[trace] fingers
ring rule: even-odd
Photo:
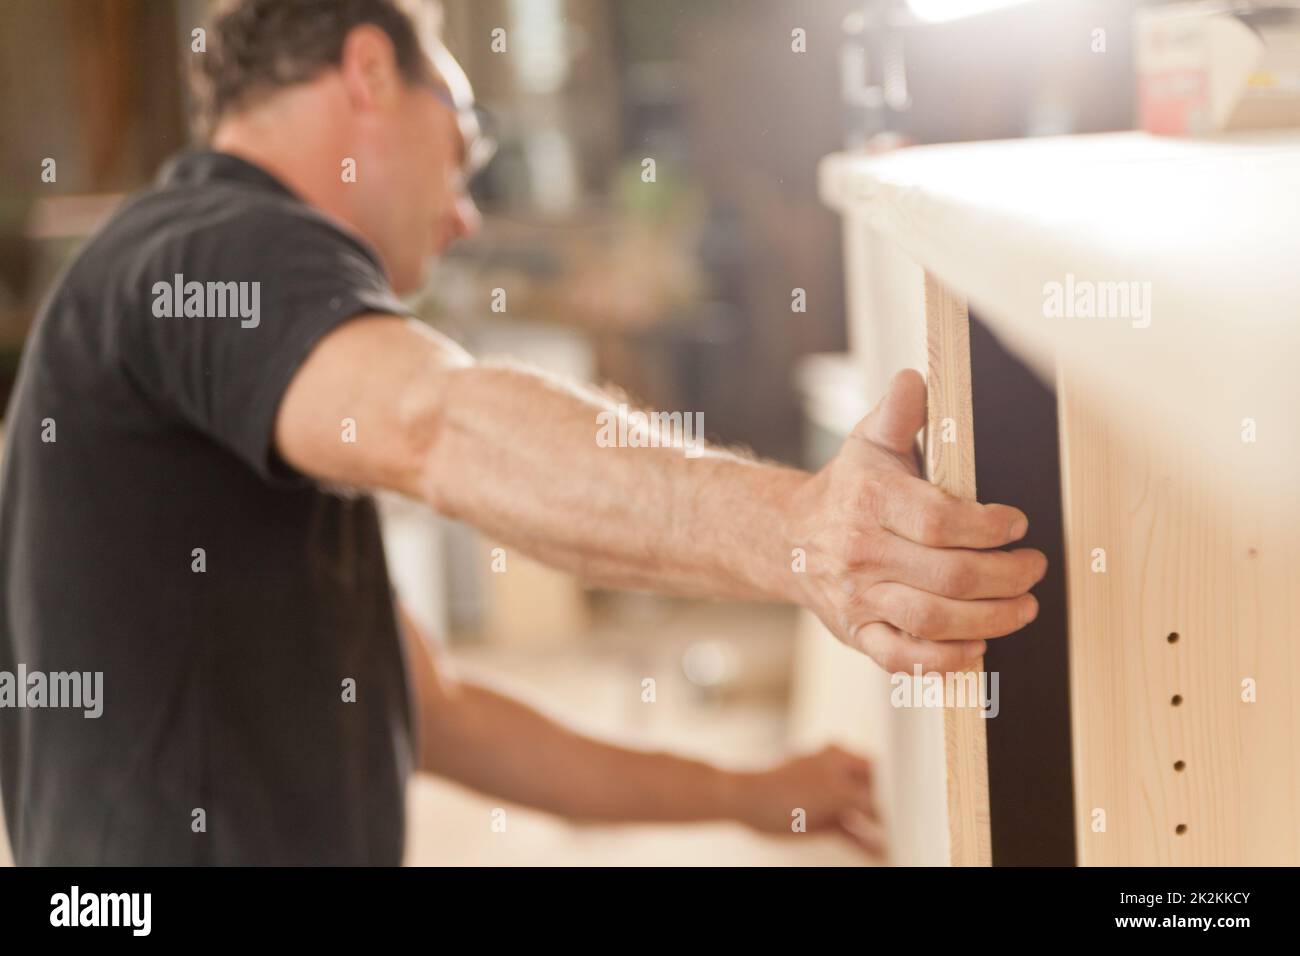
[[[858,784],[869,786],[874,778],[871,764],[868,760],[842,748],[832,743],[827,747],[825,752],[831,754],[839,763],[839,769],[848,779]]]
[[[875,792],[875,787],[870,765],[867,761],[853,754],[844,753],[842,757],[843,765],[841,769],[845,782],[848,787],[847,800],[852,807],[873,822],[879,822],[881,815]]]
[[[974,665],[987,648],[983,640],[963,641],[935,641],[919,639],[883,622],[875,621],[853,629],[846,642],[871,657],[875,662],[888,672],[907,672],[919,665],[923,671],[955,672],[964,670]]]
[[[1013,633],[1034,619],[1038,612],[1038,601],[1030,594],[1008,599],[956,600],[896,582],[882,582],[871,587],[862,601],[880,618],[909,635],[929,641],[964,641],[997,638]]]
[[[938,595],[965,600],[1019,597],[1042,579],[1047,569],[1047,559],[1040,551],[1029,549],[981,551],[960,548],[946,549],[929,548],[897,536],[890,536],[881,544],[880,563],[897,581]]]
[[[917,434],[926,425],[926,385],[920,373],[911,369],[905,369],[895,374],[884,397],[872,412],[865,417],[854,429],[853,436],[869,441],[907,459],[911,459]]]
[[[878,508],[880,521],[891,531],[915,542],[932,547],[997,548],[1023,537],[1028,527],[1027,517],[1017,509],[999,504],[986,505],[956,499],[918,477],[900,471],[888,474],[881,482],[883,494]],[[912,461],[917,433],[926,425],[926,384],[918,371],[906,369],[895,374],[883,399],[853,430],[852,437],[868,441],[908,461]]]
[[[1028,528],[1028,519],[1019,509],[1001,504],[985,504],[957,499],[924,480],[899,471],[886,473],[880,478],[876,506],[877,519],[889,530],[906,539],[931,548],[999,548],[1023,537]]]
[[[856,845],[868,855],[883,861],[887,855],[887,848],[884,836],[884,828],[876,821],[853,809],[845,810],[837,819],[835,826],[836,831]]]
[[[838,779],[846,787],[846,792],[860,809],[872,816],[878,816],[878,810],[874,801],[874,774],[870,761],[835,744],[830,744],[823,749],[819,755],[822,760],[828,761]]]
[[[842,805],[833,822],[833,828],[873,857],[884,858],[886,847],[882,819],[875,795],[873,770],[870,761],[832,744],[823,751],[823,756],[833,761],[838,778],[838,785],[833,788],[838,794],[837,799]]]

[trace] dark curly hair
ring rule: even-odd
[[[227,0],[219,5],[206,28],[206,52],[190,54],[191,121],[196,135],[207,139],[219,118],[228,110],[246,105],[251,98],[274,89],[308,81],[328,67],[340,64],[345,37],[357,25],[372,24],[385,32],[394,45],[399,70],[409,83],[425,82],[434,78],[411,18],[394,0]]]

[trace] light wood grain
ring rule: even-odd
[[[957,497],[973,500],[976,496],[968,305],[927,272],[925,280],[928,403],[925,458],[928,478],[943,490]],[[949,706],[944,712],[944,743],[949,839],[949,861],[956,866],[991,866],[991,846],[986,732],[980,708]],[[982,658],[971,670],[983,670]]]
[[[1300,389],[1294,366],[1300,343],[1300,230],[1300,132],[1197,140],[1161,139],[1135,133],[916,148],[877,157],[845,153],[823,160],[820,181],[826,200],[925,267],[932,398],[930,442],[942,417],[953,418],[960,441],[969,440],[969,415],[953,399],[969,390],[969,366],[952,362],[967,328],[964,306],[931,276],[969,297],[1001,342],[1051,381],[1062,362],[1059,396],[1070,616],[1071,711],[1079,863],[1088,864],[1300,864],[1300,507],[1300,430],[1293,425]],[[944,712],[952,862],[987,861],[987,774],[982,726],[976,716]],[[1047,306],[1048,289],[1070,278],[1137,283],[1149,289],[1145,310],[1094,318],[1057,318]],[[959,443],[931,445],[933,477],[955,493],[973,495],[973,452]],[[1237,430],[1246,416],[1258,421],[1258,441],[1243,442]],[[1091,571],[1093,548],[1106,549],[1106,573]],[[1257,701],[1241,700],[1246,679],[1257,683]],[[1105,829],[1094,829],[1094,810],[1105,811]]]
[[[1219,466],[1238,476],[1229,499],[1210,496],[1192,474],[1192,454],[1166,451],[1160,443],[1129,441],[1097,414],[1097,404],[1076,378],[1064,372],[1058,379],[1070,619],[1071,700],[1078,858],[1081,865],[1300,865],[1300,589],[1296,585],[1300,537],[1294,508],[1260,519],[1246,461],[1256,450],[1232,427],[1215,437]],[[1244,679],[1257,684],[1256,702],[1241,699]],[[1098,570],[1096,548],[1105,550],[1105,571]]]

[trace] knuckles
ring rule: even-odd
[[[844,569],[858,571],[874,571],[885,567],[887,540],[886,535],[881,532],[866,531],[848,536],[845,540],[841,556]]]
[[[938,632],[942,625],[942,614],[935,604],[924,597],[921,592],[913,591],[886,582],[869,588],[860,598],[863,609],[873,613],[898,629],[917,637],[926,638]]]
[[[916,637],[927,638],[937,637],[942,633],[945,624],[944,615],[927,599],[919,597],[907,597],[900,601],[899,616],[902,622],[902,629]]]
[[[939,575],[939,585],[942,593],[950,597],[959,599],[973,596],[976,592],[981,580],[980,574],[967,560],[959,559],[949,563]]]
[[[947,516],[942,506],[935,503],[926,502],[918,506],[916,510],[914,519],[918,543],[930,547],[944,547],[948,523]]]

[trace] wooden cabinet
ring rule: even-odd
[[[926,370],[931,383],[929,466],[935,480],[955,494],[1032,496],[1031,522],[1058,540],[1060,607],[1034,636],[992,642],[985,666],[1002,674],[999,716],[947,709],[943,732],[909,744],[942,750],[946,820],[903,799],[891,802],[897,862],[925,862],[946,839],[945,860],[957,864],[1078,862],[1083,865],[1300,865],[1300,408],[1300,135],[1281,132],[1186,142],[1135,133],[916,148],[877,157],[835,154],[821,165],[822,196],[844,214],[853,346],[869,369],[882,364],[870,351],[879,342],[927,343],[890,357]],[[890,748],[885,732],[880,757],[895,794],[934,787],[933,760]],[[956,441],[933,440],[943,418]],[[912,719],[884,709],[886,722]]]

